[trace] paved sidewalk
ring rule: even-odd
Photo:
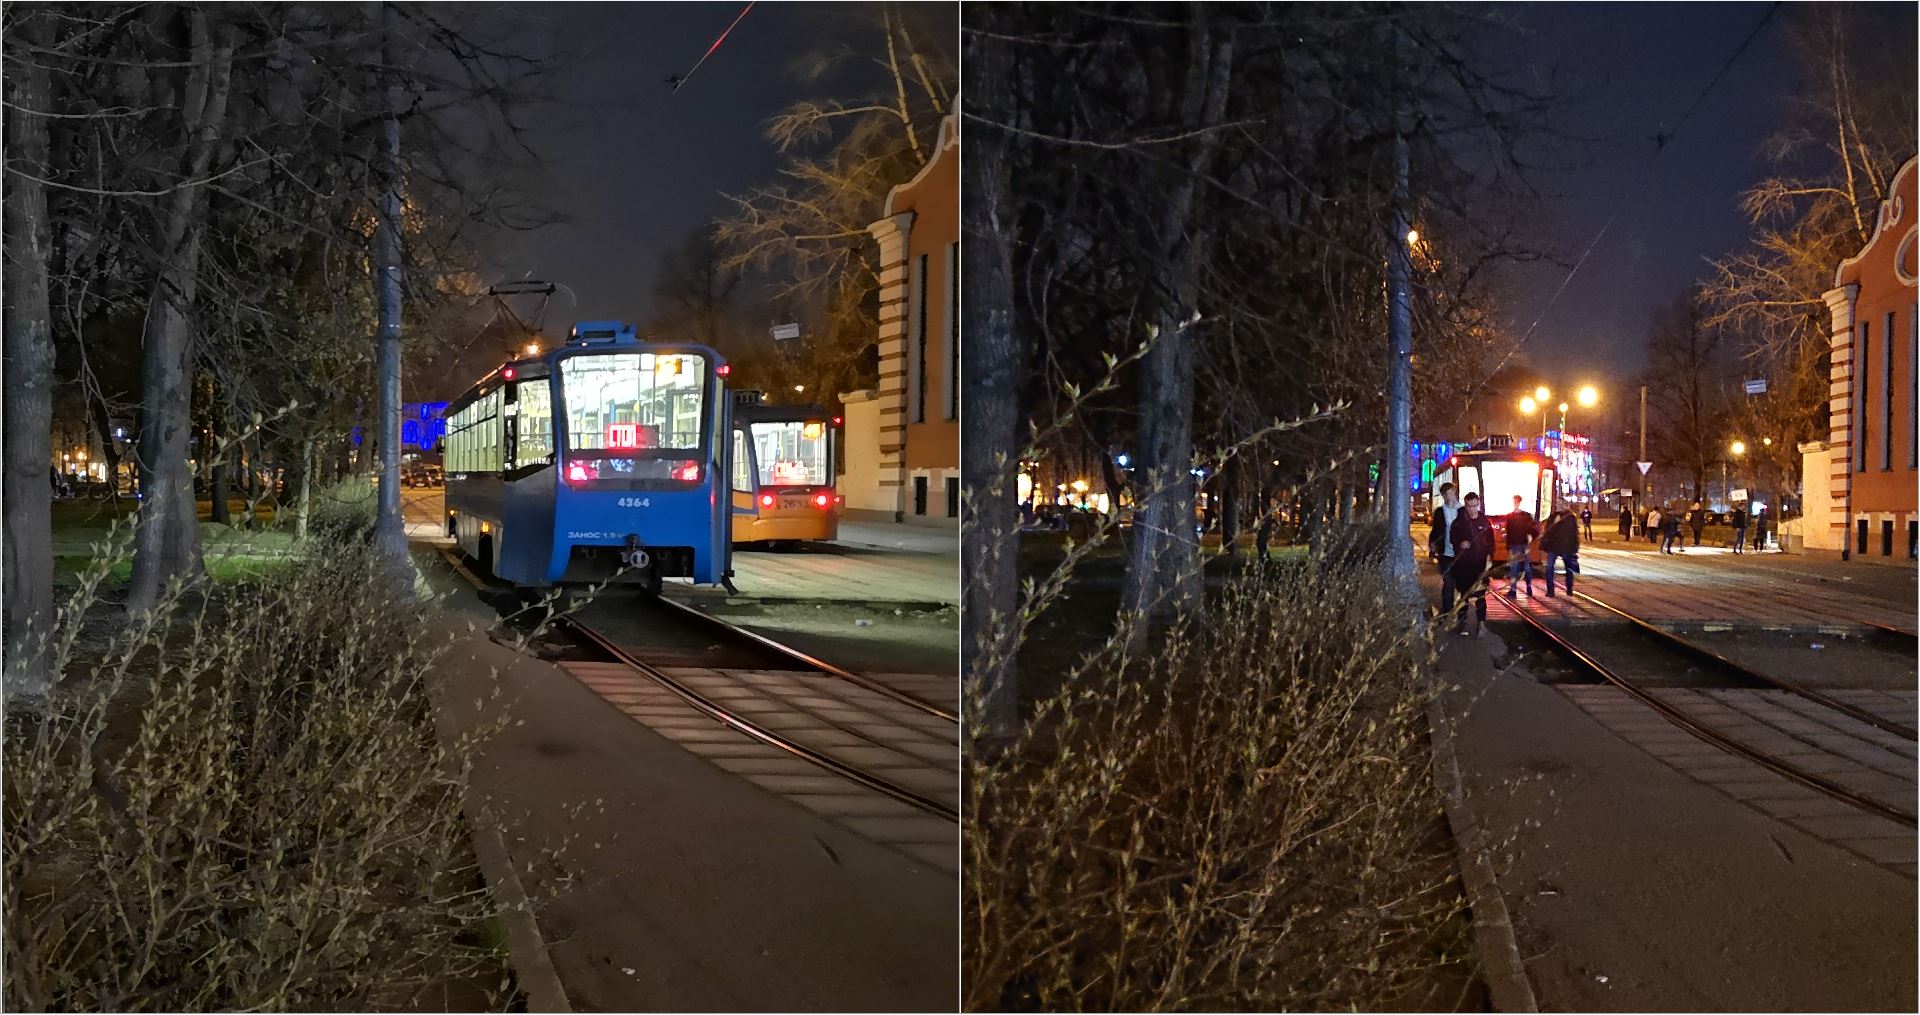
[[[800,600],[854,603],[958,604],[960,581],[958,555],[845,548],[822,544],[805,544],[802,549],[788,552],[735,549],[733,560],[736,587],[744,598],[767,600]],[[694,586],[683,581],[668,584],[685,594],[700,596],[724,595],[720,590]]]
[[[1505,648],[1493,634],[1476,640],[1447,636],[1440,656],[1469,804],[1497,846],[1493,858],[1533,986],[1543,1010],[1632,1011],[1915,1010],[1915,881],[1832,843],[1708,784],[1626,740],[1609,728],[1638,721],[1612,712],[1607,726],[1592,711],[1609,712],[1588,688],[1567,688],[1585,696],[1578,705],[1562,689],[1537,683],[1522,671],[1501,672]],[[1738,783],[1751,793],[1770,774],[1757,768]],[[1723,755],[1711,763],[1723,771],[1739,760]],[[1648,743],[1666,743],[1663,731],[1647,729]]]
[[[839,524],[836,542],[844,546],[921,553],[957,555],[959,550],[959,527],[956,519],[947,526],[938,528],[916,525],[860,521],[842,518]]]
[[[453,593],[442,633],[452,646],[436,670],[436,695],[446,708],[448,729],[468,728],[504,711],[507,727],[485,746],[472,777],[486,807],[504,826],[508,853],[527,875],[546,949],[575,1011],[949,1011],[958,992],[955,877],[853,832],[704,759],[634,720],[556,665],[503,648],[467,626],[484,631],[492,615],[439,572],[435,580]],[[711,734],[754,746],[740,735],[708,720]],[[543,902],[543,885],[559,893]]]

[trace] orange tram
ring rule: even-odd
[[[736,392],[732,418],[732,542],[787,547],[803,541],[835,540],[844,499],[836,491],[836,434],[842,422],[819,405],[775,406],[761,404],[761,392]]]

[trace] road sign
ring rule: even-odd
[[[1636,461],[1636,465],[1643,476],[1647,475],[1653,463],[1649,461]]]
[[[772,336],[774,340],[779,341],[793,340],[800,337],[800,326],[796,323],[788,323],[772,327]]]
[[[1764,394],[1767,390],[1767,381],[1764,379],[1755,379],[1744,382],[1744,389],[1746,394],[1753,395]]]
[[[1737,488],[1732,490],[1729,496],[1730,501],[1743,501],[1748,499],[1747,491],[1743,488]]]

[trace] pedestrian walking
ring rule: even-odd
[[[1662,531],[1662,519],[1660,510],[1656,507],[1652,507],[1648,511],[1642,527],[1642,532],[1648,539],[1650,543],[1658,544]]]
[[[1687,522],[1692,532],[1694,548],[1700,546],[1706,523],[1706,512],[1701,501],[1693,501],[1687,516]]]
[[[1457,588],[1453,568],[1456,553],[1451,537],[1452,528],[1462,509],[1454,483],[1444,483],[1441,488],[1441,503],[1435,506],[1429,538],[1430,557],[1435,562],[1441,578],[1441,610],[1443,616],[1450,616],[1454,611]]]
[[[1623,541],[1631,538],[1633,526],[1633,514],[1630,507],[1623,505],[1620,510],[1619,519],[1619,534]]]
[[[1753,521],[1755,531],[1753,545],[1755,550],[1765,553],[1767,546],[1769,523],[1769,518],[1763,506],[1756,514]]]
[[[1682,514],[1676,509],[1670,508],[1661,515],[1661,549],[1663,553],[1684,553],[1685,548],[1682,536]]]
[[[1539,531],[1538,524],[1530,513],[1523,511],[1523,497],[1517,494],[1513,499],[1514,510],[1504,518],[1505,537],[1508,556],[1508,582],[1506,593],[1509,597],[1515,595],[1516,581],[1524,574],[1527,596],[1533,596],[1533,575],[1530,556],[1530,548]]]
[[[1449,540],[1454,550],[1453,578],[1461,597],[1461,615],[1455,630],[1457,634],[1479,636],[1486,617],[1486,598],[1490,577],[1488,568],[1494,543],[1494,538],[1490,520],[1481,512],[1481,502],[1478,493],[1468,493],[1462,503],[1462,510],[1450,529]]]
[[[1587,540],[1592,540],[1593,536],[1592,523],[1593,513],[1590,505],[1583,505],[1579,516],[1584,535]]]
[[[1570,597],[1573,592],[1573,576],[1579,571],[1578,556],[1580,541],[1580,531],[1571,512],[1558,512],[1547,524],[1541,538],[1541,546],[1545,555],[1546,596],[1553,597],[1556,560],[1560,562],[1565,574],[1565,590]]]
[[[1732,522],[1734,534],[1733,547],[1733,554],[1743,554],[1749,522],[1748,511],[1743,507],[1737,507],[1732,514]]]

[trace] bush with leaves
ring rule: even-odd
[[[102,631],[97,621],[81,627],[112,561],[107,554],[86,574],[49,650],[62,679],[35,708],[10,707],[4,747],[5,1005],[13,1010],[368,1010],[418,1007],[453,983],[487,992],[462,1004],[506,1004],[492,977],[504,967],[488,941],[495,912],[476,870],[463,804],[467,761],[485,730],[445,741],[436,734],[425,678],[443,643],[428,636],[422,611],[386,591],[365,542],[320,538],[270,579],[219,587],[173,585],[155,608]]]
[[[968,1010],[1268,1010],[1450,1006],[1458,999],[1432,996],[1437,983],[1466,981],[1464,970],[1442,971],[1462,907],[1439,803],[1430,780],[1425,708],[1432,649],[1377,568],[1356,567],[1369,538],[1358,534],[1327,541],[1344,549],[1338,561],[1323,552],[1244,573],[1137,652],[1119,632],[1062,693],[1042,703],[1011,745],[974,744],[968,762],[964,948]]]

